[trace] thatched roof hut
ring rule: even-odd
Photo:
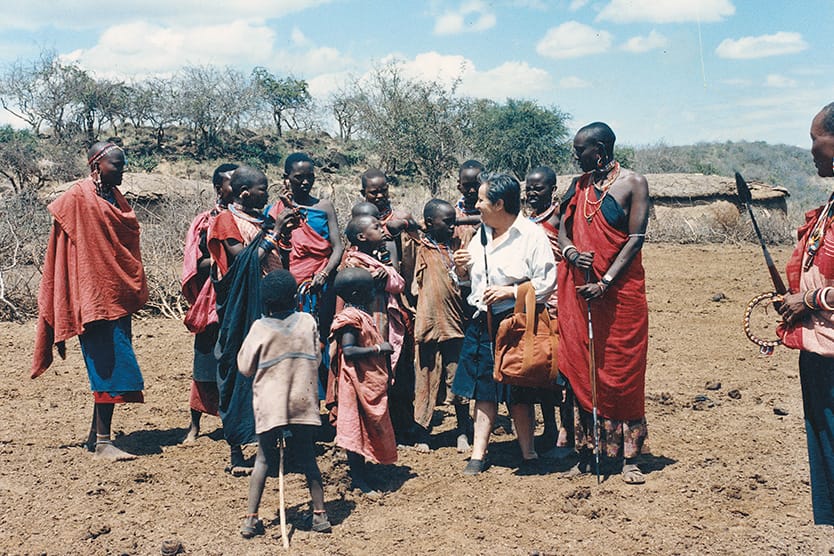
[[[694,242],[735,240],[747,238],[751,233],[748,219],[741,214],[742,207],[738,198],[734,178],[714,175],[692,174],[646,174],[652,205],[648,237],[657,241],[671,241]],[[772,186],[758,181],[749,181],[754,212],[767,240],[773,242],[792,242],[792,227],[788,221],[787,200],[789,193],[785,188]],[[571,182],[572,176],[559,176],[559,194],[564,194]]]

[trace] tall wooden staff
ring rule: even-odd
[[[587,302],[587,312],[589,347],[589,369],[592,400],[593,431],[594,443],[595,469],[598,485],[601,481],[600,474],[600,441],[597,402],[597,377],[595,360],[594,337],[592,322],[591,307],[590,298]],[[591,272],[589,268],[585,273],[586,283],[590,283],[591,277]]]
[[[278,437],[279,447],[279,468],[278,472],[279,484],[279,514],[282,539],[282,543],[285,550],[289,550],[289,542],[287,530],[285,507],[284,484],[285,433],[287,431],[281,430]]]

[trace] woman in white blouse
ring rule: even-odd
[[[457,251],[454,256],[457,274],[463,280],[470,279],[471,291],[467,301],[477,310],[466,332],[452,389],[456,395],[475,400],[475,417],[473,447],[470,460],[463,472],[466,476],[480,474],[487,466],[486,457],[489,437],[493,428],[499,402],[507,403],[514,421],[522,456],[522,468],[538,458],[533,446],[534,421],[532,404],[535,400],[531,390],[497,383],[493,380],[494,353],[493,348],[494,335],[501,320],[512,313],[518,284],[529,280],[535,289],[538,302],[544,302],[556,287],[556,265],[548,239],[542,229],[521,214],[520,184],[513,176],[497,173],[490,174],[482,173],[476,207],[481,211],[482,227],[466,248]]]

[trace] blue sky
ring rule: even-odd
[[[459,76],[461,94],[496,99],[529,98],[572,114],[571,129],[595,120],[608,121],[624,145],[685,144],[703,141],[746,140],[809,146],[808,130],[812,116],[825,104],[834,100],[834,4],[829,0],[539,0],[449,0],[403,1],[319,0],[139,0],[115,3],[87,0],[29,0],[22,2],[3,1],[0,7],[0,65],[36,57],[42,49],[52,49],[99,76],[122,78],[168,75],[185,64],[229,65],[248,73],[256,65],[308,80],[315,96],[321,100],[353,78],[366,74],[374,65],[397,59],[408,76],[450,82]],[[12,120],[3,113],[0,123]]]

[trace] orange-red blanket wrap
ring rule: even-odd
[[[211,324],[218,323],[218,317],[216,311],[216,296],[211,280],[206,277],[201,277],[198,272],[201,236],[208,233],[210,225],[214,218],[213,211],[205,211],[197,216],[192,222],[188,231],[185,242],[183,268],[181,278],[181,287],[183,295],[190,305],[190,307],[185,316],[184,323],[191,332],[198,334],[204,331]]]
[[[597,376],[598,412],[604,418],[626,421],[641,419],[644,415],[646,358],[648,343],[648,310],[645,292],[645,277],[639,252],[628,266],[616,278],[603,297],[591,302]],[[584,272],[562,260],[558,267],[558,318],[560,338],[559,353],[559,368],[570,382],[580,406],[589,411],[592,407],[590,381],[586,300],[576,293],[575,286],[585,284]],[[593,266],[594,282],[604,275],[628,239],[627,233],[616,229],[608,223],[601,212],[597,213],[589,224],[583,216],[580,204],[585,196],[585,188],[591,187],[591,175],[587,174],[577,181],[575,192],[565,208],[566,230],[579,252],[591,251],[595,252]]]
[[[333,250],[332,244],[306,222],[302,220],[301,224],[292,230],[291,237],[292,248],[289,257],[289,270],[299,284],[310,279],[325,268]],[[285,206],[283,202],[279,201],[270,208],[269,214],[274,218],[284,210]],[[323,212],[318,209],[304,208],[309,211]]]
[[[113,189],[116,206],[98,196],[91,177],[78,182],[47,207],[55,219],[50,232],[38,297],[39,315],[31,375],[33,379],[43,373],[53,361],[53,345],[83,333],[85,324],[100,320],[115,320],[139,310],[147,302],[148,290],[140,253],[140,227],[135,214],[118,189]]]
[[[345,359],[339,346],[341,333],[348,327],[357,330],[357,345],[365,347],[380,343],[382,339],[372,316],[354,307],[346,307],[334,317],[331,329],[337,350],[331,361],[331,374],[328,387],[328,407],[337,406],[337,411],[331,413],[331,420],[335,413],[336,434],[335,441],[337,446],[362,455],[378,463],[389,464],[396,462],[397,458],[396,442],[388,406],[388,385],[389,379],[385,355],[374,355],[351,362]]]

